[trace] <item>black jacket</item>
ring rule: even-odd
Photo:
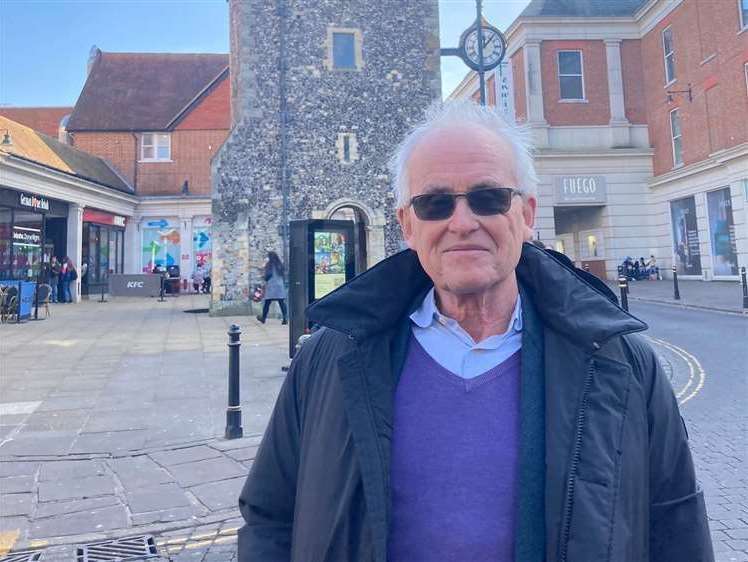
[[[632,333],[646,329],[646,325],[620,308],[571,269],[541,249],[525,243],[517,273],[522,291],[532,299],[543,327],[545,378],[545,549],[547,561],[598,562],[692,562],[713,560],[703,496],[697,487],[687,437],[672,389],[648,344]],[[389,472],[394,392],[402,363],[402,340],[408,329],[408,315],[431,285],[414,254],[408,250],[386,260],[309,307],[309,317],[325,327],[306,342],[294,360],[239,501],[246,524],[239,532],[239,562],[386,561],[390,503]]]

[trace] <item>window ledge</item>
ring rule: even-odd
[[[675,165],[672,167],[672,170],[677,170],[684,167],[685,165],[684,163],[680,163]]]
[[[173,163],[174,161],[170,159],[142,159],[137,161],[139,163]]]
[[[589,103],[589,100],[585,99],[560,99],[559,98],[558,103],[563,103],[576,104],[574,103],[584,104]]]

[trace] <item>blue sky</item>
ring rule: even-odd
[[[0,0],[0,106],[61,106],[74,105],[85,79],[87,56],[93,44],[105,51],[142,52],[228,52],[228,5],[226,0]],[[475,18],[475,0],[440,0],[441,39],[443,47],[455,47],[461,33]],[[484,14],[487,19],[504,31],[530,0],[484,0]],[[445,56],[442,60],[443,91],[447,94],[458,84],[467,71],[460,59]]]

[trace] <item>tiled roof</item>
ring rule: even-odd
[[[120,176],[113,169],[105,160],[59,142],[50,137],[0,115],[0,139],[4,134],[4,130],[8,130],[12,142],[10,146],[0,145],[0,155],[9,155],[37,163],[42,165],[125,193],[134,194],[133,188]]]
[[[145,131],[166,130],[177,116],[228,68],[229,60],[226,54],[98,53],[68,124],[68,131],[98,130],[103,131]]]
[[[648,0],[532,0],[519,17],[622,17],[633,16],[637,9]]]
[[[74,107],[0,107],[0,115],[55,138],[57,137],[59,125],[63,117],[72,113]]]

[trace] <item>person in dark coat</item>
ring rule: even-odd
[[[262,314],[257,316],[257,320],[264,324],[268,314],[270,305],[273,301],[277,302],[282,314],[282,324],[287,324],[287,310],[285,302],[286,296],[284,267],[282,262],[276,252],[271,251],[267,253],[267,258],[264,269],[264,279],[265,283],[263,296],[264,300]]]
[[[469,102],[448,102],[433,107],[424,122],[407,135],[392,161],[398,219],[409,249],[394,255],[308,307],[307,319],[320,326],[295,355],[238,503],[246,524],[239,530],[238,560],[272,562],[404,562],[449,561],[586,562],[713,561],[704,497],[697,483],[686,433],[671,386],[649,344],[637,334],[648,326],[622,309],[604,283],[576,269],[566,257],[531,244],[535,214],[537,181],[527,146],[496,112]]]

